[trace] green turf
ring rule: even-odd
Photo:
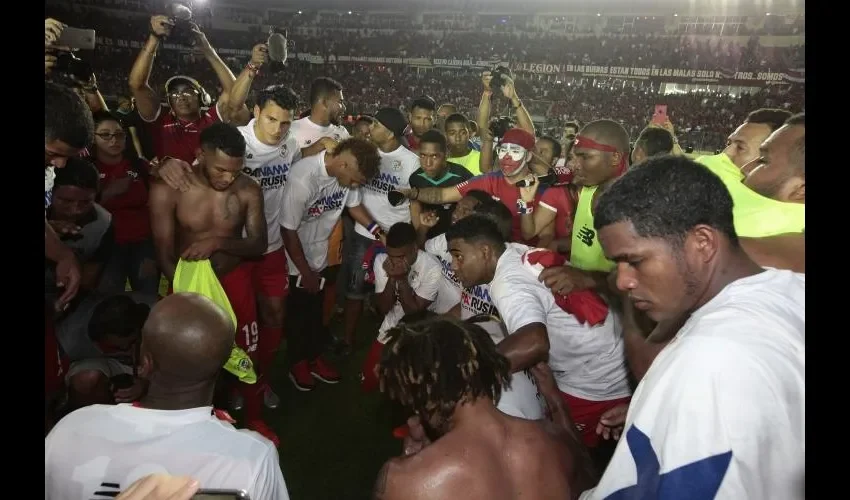
[[[267,423],[279,434],[281,442],[279,453],[281,466],[292,500],[368,500],[380,466],[390,457],[401,453],[401,443],[390,435],[392,427],[389,407],[381,393],[363,394],[360,389],[359,372],[370,346],[376,335],[378,324],[376,319],[365,312],[358,334],[358,349],[350,356],[340,360],[330,357],[344,377],[340,384],[330,385],[319,382],[315,390],[308,393],[297,392],[287,377],[284,353],[279,356],[276,373],[272,374],[273,386],[283,402],[278,410],[266,410]],[[342,324],[334,320],[331,331],[341,335]]]

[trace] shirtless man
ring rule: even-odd
[[[436,318],[401,326],[390,331],[391,338],[379,367],[381,388],[420,418],[411,418],[411,437],[405,441],[405,456],[391,459],[380,470],[372,498],[386,500],[417,500],[455,498],[461,490],[465,499],[500,500],[531,498],[538,500],[575,498],[585,484],[594,480],[587,472],[587,460],[574,434],[560,433],[541,421],[528,421],[503,414],[495,408],[504,387],[509,385],[510,362],[498,352],[488,333],[478,326],[447,318]],[[422,352],[432,353],[433,358],[425,361]]]
[[[201,147],[197,153],[197,160],[189,177],[191,186],[185,191],[174,190],[163,181],[152,182],[149,201],[154,241],[159,265],[169,281],[173,281],[178,260],[195,261],[209,259],[237,317],[236,343],[250,355],[255,364],[259,339],[255,292],[253,286],[251,264],[242,260],[261,257],[267,248],[268,235],[261,186],[250,177],[242,175],[246,145],[245,139],[234,126],[216,122],[201,133]],[[239,384],[245,403],[246,425],[277,444],[277,437],[262,420],[262,384],[251,385]]]

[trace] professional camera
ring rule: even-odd
[[[492,78],[490,84],[490,89],[501,89],[507,82],[506,77],[512,79],[513,79],[513,75],[511,71],[508,67],[502,66],[496,66],[491,70],[491,74]]]
[[[193,46],[195,42],[194,34],[192,32],[192,23],[193,15],[190,1],[178,1],[167,4],[166,9],[166,13],[174,25],[168,38],[170,42],[181,45],[189,46]]]
[[[89,82],[93,74],[92,68],[90,64],[80,59],[70,52],[62,51],[56,54],[57,59],[52,72],[54,80],[73,87],[78,87],[81,85]]]
[[[505,134],[509,130],[515,126],[515,123],[512,117],[506,116],[498,117],[492,119],[489,124],[489,129],[491,133],[495,139],[501,139]]]

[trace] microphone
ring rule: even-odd
[[[287,39],[284,34],[276,33],[271,33],[268,38],[267,42],[269,58],[273,61],[282,63],[285,62],[288,56],[287,45]]]

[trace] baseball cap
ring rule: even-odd
[[[501,145],[510,144],[515,144],[521,146],[528,151],[532,151],[536,142],[533,135],[525,130],[518,128],[512,128],[506,132],[501,141]]]
[[[399,109],[387,107],[388,108],[382,108],[375,114],[374,119],[393,133],[397,139],[401,139],[403,136],[408,124],[404,114]]]

